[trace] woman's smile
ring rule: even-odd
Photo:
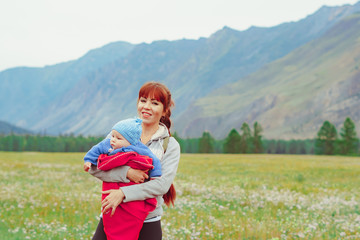
[[[143,117],[151,117],[151,114],[147,112],[142,112]]]

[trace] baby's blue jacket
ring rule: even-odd
[[[151,151],[148,147],[139,141],[139,143],[135,145],[132,145],[118,149],[114,150],[113,151],[109,153],[109,151],[111,148],[110,140],[111,139],[107,138],[102,141],[96,145],[91,148],[86,154],[84,157],[84,162],[89,162],[94,165],[97,165],[97,160],[100,155],[100,154],[104,154],[113,155],[120,152],[128,152],[133,151],[141,155],[145,155],[150,157],[151,159],[152,157],[152,164],[154,167],[153,169],[149,171],[149,176],[152,177],[160,177],[162,174],[161,169],[161,165],[160,161]]]

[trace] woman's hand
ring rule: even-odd
[[[127,178],[131,181],[137,183],[142,183],[146,180],[144,179],[148,179],[149,176],[146,174],[147,170],[142,170],[130,168],[127,173]]]
[[[102,194],[109,194],[102,202],[102,213],[105,214],[111,209],[112,209],[111,215],[109,216],[113,216],[118,205],[122,202],[125,197],[125,196],[121,189],[116,190],[114,189],[112,190],[102,191]]]

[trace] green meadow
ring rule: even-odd
[[[360,157],[293,155],[251,155],[183,154],[175,182],[177,197],[175,207],[166,208],[162,221],[164,239],[342,239],[360,239]],[[0,239],[90,239],[97,225],[100,208],[101,182],[83,171],[83,153],[44,153],[26,152],[20,153],[0,152]]]

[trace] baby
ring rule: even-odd
[[[89,172],[91,165],[97,165],[97,161],[100,155],[103,154],[114,155],[121,152],[129,152],[133,151],[139,154],[148,156],[152,159],[152,163],[154,167],[150,172],[150,177],[157,177],[161,176],[161,165],[159,159],[151,152],[149,148],[144,145],[140,140],[142,129],[141,124],[142,120],[138,118],[131,118],[120,121],[113,126],[111,133],[111,138],[107,138],[91,148],[87,153],[84,158],[84,170]]]

